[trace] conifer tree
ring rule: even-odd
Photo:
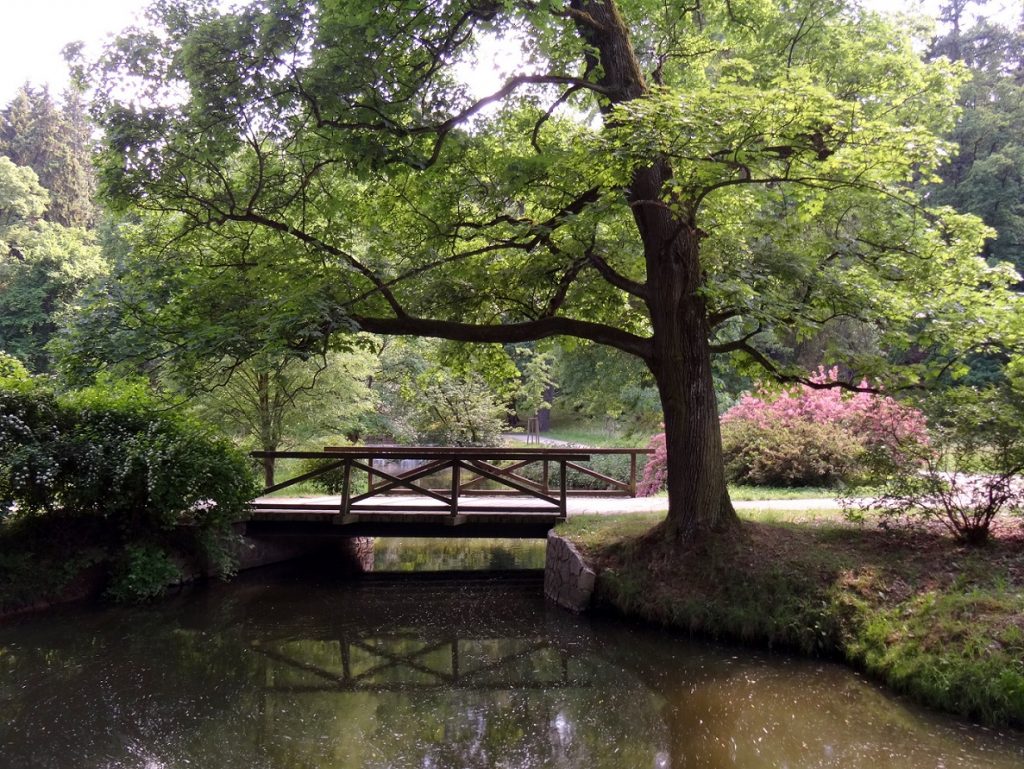
[[[96,223],[96,208],[93,200],[96,188],[95,176],[91,163],[91,131],[81,99],[76,93],[68,93],[62,106],[54,101],[47,88],[35,89],[26,83],[0,114],[0,154],[9,157],[16,165],[30,167],[35,171],[40,183],[50,194],[50,204],[45,219],[64,226],[90,228]]]

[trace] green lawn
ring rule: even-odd
[[[855,491],[821,487],[777,487],[763,486],[729,485],[729,492],[732,501],[807,499],[823,498],[832,499],[843,494],[869,495],[868,491]]]
[[[556,419],[552,420],[549,431],[542,433],[542,437],[595,448],[614,447],[646,447],[656,430],[625,434],[623,428],[613,423],[605,424],[600,422],[576,419]]]

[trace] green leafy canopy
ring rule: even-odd
[[[953,125],[963,68],[941,59],[925,63],[896,23],[844,0],[711,0],[694,6],[638,0],[570,0],[559,2],[257,0],[226,11],[204,0],[162,0],[151,6],[146,27],[125,32],[83,75],[93,87],[95,116],[106,132],[100,182],[113,204],[140,217],[145,234],[132,259],[160,276],[161,301],[148,300],[143,279],[137,327],[151,329],[164,350],[191,349],[197,360],[261,354],[274,347],[303,354],[324,350],[355,331],[513,345],[563,335],[606,345],[640,358],[655,380],[665,416],[666,446],[680,469],[669,477],[670,519],[680,537],[735,522],[725,489],[711,358],[716,352],[790,382],[808,376],[774,351],[846,323],[869,343],[830,345],[825,363],[842,363],[850,388],[869,376],[889,387],[915,386],[961,368],[965,354],[1017,343],[1019,324],[1014,269],[978,258],[989,230],[977,219],[937,205],[914,190],[952,151],[939,137]],[[459,77],[464,63],[495,37],[521,47],[521,61],[491,94],[477,97]]]
[[[943,60],[923,64],[907,41],[883,18],[836,3],[711,3],[699,16],[641,3],[621,3],[641,61],[652,68],[655,84],[644,98],[610,102],[566,5],[303,2],[274,0],[223,12],[204,2],[161,2],[149,9],[150,25],[119,38],[92,71],[97,114],[108,133],[102,181],[111,200],[146,214],[139,260],[160,259],[167,299],[186,296],[188,306],[215,307],[219,322],[190,330],[213,346],[230,347],[234,324],[298,348],[371,317],[405,315],[484,324],[528,322],[549,316],[596,322],[642,338],[650,332],[645,307],[626,289],[645,280],[644,257],[623,192],[636,169],[661,156],[675,171],[658,198],[683,224],[700,232],[704,285],[718,349],[766,364],[776,328],[803,337],[839,318],[853,317],[877,326],[879,352],[844,362],[862,374],[891,374],[892,353],[923,345],[942,353],[927,360],[946,364],[964,348],[982,348],[1006,330],[1013,271],[974,260],[988,231],[974,219],[927,205],[909,183],[928,178],[953,149],[937,136],[951,127],[963,70]],[[454,66],[488,33],[516,34],[528,65],[491,99],[473,100]],[[923,364],[900,370],[903,384],[928,376]]]

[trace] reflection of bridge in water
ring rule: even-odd
[[[516,577],[506,576],[497,583],[463,576],[422,581],[393,575],[366,578],[346,596],[346,618],[320,626],[282,628],[282,635],[255,638],[251,647],[262,657],[266,690],[296,694],[319,692],[412,692],[439,689],[485,692],[544,690],[591,687],[595,679],[590,643],[582,643],[577,620],[536,601],[541,578],[535,572]],[[438,595],[453,594],[462,611],[438,613]]]
[[[424,581],[392,575],[364,577],[347,585],[336,612],[312,613],[300,605],[260,601],[259,615],[275,617],[247,642],[257,663],[251,679],[259,682],[254,720],[257,753],[282,766],[383,767],[428,766],[469,769],[506,766],[610,769],[614,766],[647,766],[666,740],[656,701],[639,681],[594,655],[594,640],[578,618],[547,606],[539,597],[539,573],[485,579],[444,575]],[[641,763],[616,756],[598,757],[599,747],[608,740],[644,757]],[[242,626],[250,625],[244,616],[235,615]],[[319,758],[331,750],[330,760]]]
[[[254,647],[268,662],[266,670],[268,691],[295,694],[329,692],[407,692],[433,689],[483,691],[544,690],[590,687],[593,682],[570,666],[573,654],[543,639],[480,638],[474,639],[451,637],[423,642],[421,635],[411,633],[357,638],[340,638],[326,643],[332,650],[337,664],[310,661],[310,645],[297,642],[262,644]],[[322,659],[325,655],[324,642],[319,642],[314,658]]]

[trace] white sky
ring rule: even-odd
[[[52,94],[58,96],[68,84],[67,68],[60,50],[69,42],[83,40],[96,52],[106,36],[130,25],[138,12],[148,4],[145,0],[0,0],[0,104],[6,104],[21,85],[28,81],[37,86],[49,83]]]
[[[67,85],[67,69],[60,52],[67,43],[78,40],[85,41],[88,51],[97,52],[105,38],[131,24],[147,4],[147,0],[0,0],[0,105],[6,104],[20,85],[28,81],[37,86],[47,84],[56,97]],[[903,8],[936,7],[942,0],[864,0],[872,7],[889,10]],[[1022,0],[994,0],[989,6],[1002,9],[998,16],[1008,19],[1019,17]]]

